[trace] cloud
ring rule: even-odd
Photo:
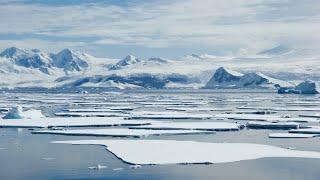
[[[242,49],[255,50],[270,46],[271,44],[296,43],[301,46],[312,45],[320,39],[320,17],[318,13],[320,9],[319,0],[296,1],[244,0],[223,1],[217,0],[166,0],[164,1],[149,1],[137,3],[130,6],[126,6],[96,2],[92,3],[71,4],[54,6],[44,3],[8,2],[0,6],[0,35],[11,34],[31,34],[38,35],[39,39],[32,39],[47,49],[57,46],[68,45],[73,47],[88,46],[92,47],[102,45],[131,45],[144,46],[148,48],[165,48],[191,46],[218,47],[234,49]],[[27,38],[12,42],[22,45],[31,40]],[[92,42],[82,43],[84,38],[94,38]],[[8,39],[0,41],[2,47],[8,43]],[[59,42],[61,38],[67,38],[63,44]],[[42,40],[41,36],[53,37]],[[55,41],[55,37],[60,37],[59,41]],[[67,42],[71,37],[73,41]],[[55,43],[60,45],[51,45]]]

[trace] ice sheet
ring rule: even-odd
[[[239,161],[244,160],[250,160],[262,158],[273,157],[312,158],[320,158],[320,152],[302,151],[296,151],[268,145],[241,143],[212,143],[188,141],[162,140],[76,140],[74,141],[54,141],[51,143],[57,143],[85,145],[102,145],[106,146],[108,151],[112,152],[116,156],[123,161],[130,164],[148,165],[157,164],[201,164],[222,163]]]

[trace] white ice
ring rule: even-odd
[[[306,134],[290,133],[269,133],[269,138],[310,138],[315,137],[318,135],[310,134]]]
[[[187,130],[161,130],[133,129],[123,129],[118,128],[114,129],[90,129],[68,130],[50,130],[34,131],[31,133],[38,134],[53,134],[64,135],[85,136],[102,136],[123,137],[138,137],[138,138],[151,136],[170,135],[177,135],[198,134],[205,134],[214,133],[216,132],[209,131]]]
[[[103,145],[107,147],[107,150],[113,153],[120,159],[127,163],[143,165],[162,164],[191,164],[202,163],[206,164],[211,163],[222,163],[239,161],[244,160],[250,160],[271,157],[304,158],[315,158],[320,159],[320,152],[304,151],[296,151],[268,145],[243,143],[212,143],[202,142],[186,141],[164,140],[77,140],[73,141],[54,141],[51,143],[58,143],[84,145]]]
[[[153,123],[159,122],[160,121],[142,120],[124,120],[123,118],[111,117],[88,117],[84,118],[39,118],[25,119],[21,119],[16,121],[8,120],[0,120],[0,127],[20,127],[24,128],[33,127],[37,128],[38,127],[42,128],[53,127],[84,127],[105,126],[130,125],[147,125]]]
[[[163,130],[196,130],[215,131],[228,131],[233,130],[235,131],[240,129],[242,125],[241,124],[225,122],[170,122],[168,123],[154,123],[150,125],[140,126],[134,127],[129,127],[131,128],[140,129],[144,129]]]

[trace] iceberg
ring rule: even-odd
[[[252,160],[262,158],[274,157],[275,158],[279,157],[296,158],[313,158],[320,159],[320,152],[302,151],[292,150],[268,145],[244,143],[214,143],[204,142],[186,141],[164,140],[76,140],[72,141],[52,141],[52,143],[58,143],[80,145],[105,145],[107,150],[126,163],[134,165],[152,165],[175,164],[204,164],[223,163],[240,161],[245,160]]]
[[[32,109],[27,111],[23,111],[22,107],[20,105],[9,110],[7,114],[1,119],[23,119],[40,118],[45,118],[45,117],[41,112],[41,110],[34,110]]]
[[[313,81],[308,80],[306,81],[305,81],[292,88],[293,87],[278,86],[278,93],[283,94],[283,93],[294,94],[316,94],[320,93],[320,87],[318,83]]]

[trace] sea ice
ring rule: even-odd
[[[113,117],[88,117],[84,118],[43,118],[23,119],[15,121],[9,120],[0,120],[0,127],[11,127],[18,128],[16,127],[27,128],[38,128],[59,127],[86,127],[109,126],[120,126],[149,125],[153,123],[157,123],[160,121],[144,120],[124,120],[123,118]]]
[[[167,123],[154,123],[150,125],[141,126],[137,127],[128,127],[131,129],[142,129],[161,130],[191,130],[218,131],[236,131],[240,129],[243,125],[235,123],[223,122],[171,122]]]
[[[62,135],[83,136],[102,136],[123,137],[134,137],[138,138],[151,136],[170,135],[178,135],[199,134],[211,134],[216,132],[208,131],[186,130],[161,130],[133,129],[123,129],[117,128],[115,129],[90,129],[68,130],[52,130],[34,131],[31,133],[36,134],[51,134]]]
[[[306,134],[290,133],[269,133],[269,138],[310,138],[315,137],[318,135],[310,134]]]
[[[249,128],[264,129],[298,129],[300,125],[299,123],[293,122],[269,122],[253,121],[249,121],[246,126]]]
[[[214,143],[202,142],[186,141],[164,140],[76,140],[72,141],[54,141],[51,143],[58,143],[84,145],[104,145],[107,149],[124,162],[135,165],[178,164],[201,164],[222,163],[239,161],[244,160],[250,160],[271,157],[304,158],[315,158],[320,159],[320,152],[290,150],[278,147],[267,145],[243,143]]]

